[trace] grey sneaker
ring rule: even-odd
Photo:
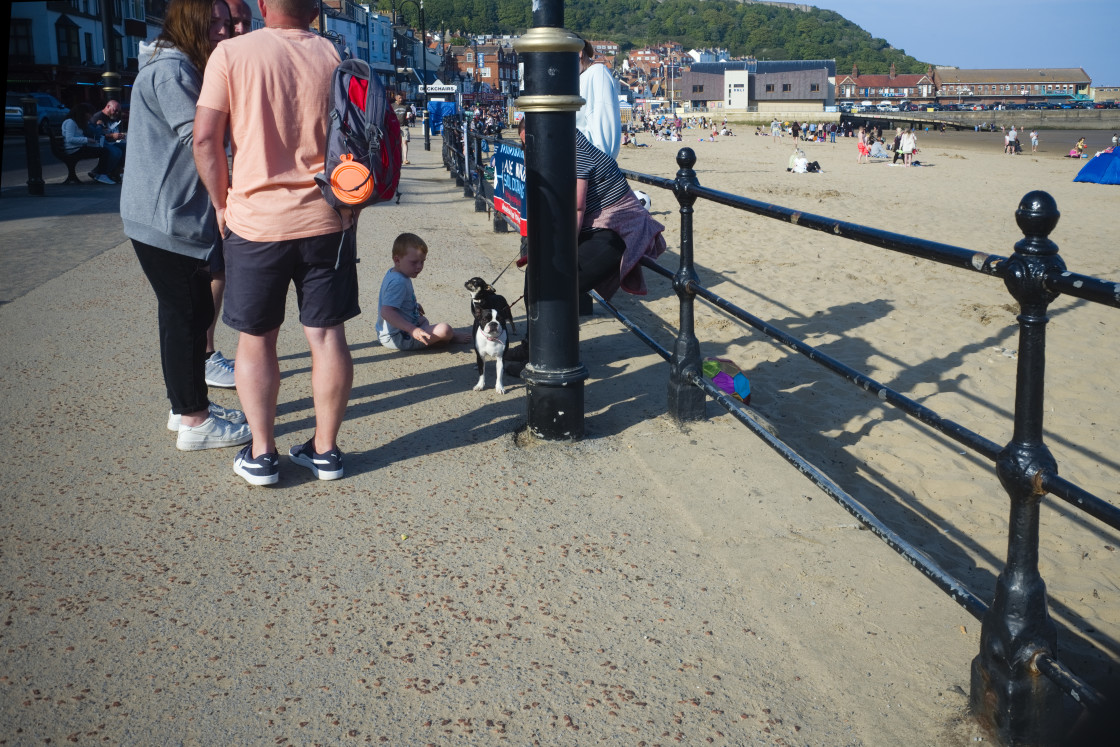
[[[235,424],[242,424],[247,422],[244,413],[239,410],[223,407],[212,402],[209,405],[209,413],[211,416],[225,420]],[[181,422],[181,416],[170,412],[167,424],[168,431],[178,432]]]
[[[223,356],[220,351],[216,351],[205,361],[205,381],[207,385],[219,388],[235,388],[234,363]]]
[[[184,451],[189,451],[240,445],[250,441],[252,437],[248,424],[235,424],[228,421],[210,416],[201,425],[192,427],[181,424],[178,433],[177,448]]]

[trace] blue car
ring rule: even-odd
[[[6,96],[5,119],[5,130],[23,130],[23,106],[20,99],[30,97],[36,100],[37,115],[39,122],[38,131],[42,134],[47,134],[52,131],[60,132],[62,124],[70,111],[58,99],[48,93],[18,93],[8,92]]]

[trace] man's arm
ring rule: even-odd
[[[229,118],[228,113],[202,106],[197,106],[193,132],[193,151],[197,170],[209,194],[215,208],[219,233],[225,236],[225,218],[224,214],[229,186],[229,170],[224,144]]]

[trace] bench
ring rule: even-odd
[[[68,176],[63,184],[78,184],[82,183],[75,170],[77,164],[82,160],[99,158],[95,155],[79,155],[80,151],[73,153],[66,153],[63,139],[52,131],[48,133],[50,144],[50,149],[53,155],[68,168]]]

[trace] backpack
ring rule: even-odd
[[[347,58],[338,65],[333,73],[328,103],[329,120],[324,171],[314,177],[327,201],[333,208],[362,208],[393,198],[397,192],[402,164],[400,123],[388,101],[384,87],[365,61]]]

